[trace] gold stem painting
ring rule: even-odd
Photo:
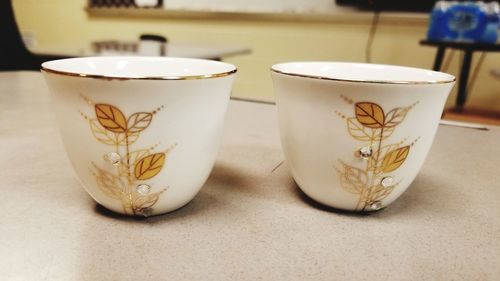
[[[146,130],[152,122],[153,118],[164,106],[159,107],[150,112],[136,112],[127,117],[118,107],[104,103],[95,103],[87,97],[81,96],[89,105],[93,106],[95,117],[86,116],[83,112],[79,112],[88,122],[90,130],[97,141],[113,148],[102,157],[112,166],[105,169],[92,162],[90,169],[96,180],[98,186],[103,193],[112,198],[120,201],[125,214],[149,216],[153,213],[153,207],[167,188],[154,188],[147,181],[158,175],[163,170],[168,153],[176,146],[174,145],[164,151],[155,151],[157,144],[147,148],[134,149],[133,145]]]
[[[335,112],[346,121],[347,129],[351,137],[360,142],[360,149],[354,152],[356,156],[365,160],[364,164],[358,167],[347,164],[340,159],[341,167],[336,169],[340,176],[341,187],[348,192],[359,196],[355,211],[368,211],[377,210],[382,207],[380,202],[390,194],[402,179],[397,182],[392,173],[402,166],[410,153],[410,148],[417,142],[418,138],[410,144],[405,144],[406,139],[396,142],[388,142],[392,134],[404,120],[409,112],[417,103],[409,106],[394,108],[386,112],[380,105],[368,101],[356,102],[342,95],[343,100],[354,106],[354,117],[349,117],[339,112]]]

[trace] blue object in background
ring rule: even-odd
[[[489,8],[487,12],[487,20],[486,29],[482,37],[479,41],[481,42],[492,43],[496,43],[498,39],[498,30],[500,27],[500,5],[496,2],[492,3],[490,3]]]
[[[442,1],[440,1],[435,4],[435,6],[431,12],[431,13],[428,31],[427,35],[427,39],[437,41],[442,40],[446,40],[446,22],[445,17],[446,19],[446,14],[447,4]]]
[[[452,2],[438,1],[431,13],[431,18],[427,36],[428,40],[439,41],[479,42],[486,43],[496,43],[498,38],[499,16],[500,16],[498,3],[494,2],[487,4],[483,2]]]
[[[485,12],[481,11],[480,6],[470,3],[460,4],[451,6],[445,14],[445,22],[447,25],[448,36],[458,39],[458,41],[477,41],[482,35],[486,28],[486,24],[487,18]]]

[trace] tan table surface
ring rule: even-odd
[[[495,127],[488,131],[441,126],[425,166],[410,188],[400,199],[383,211],[367,216],[335,212],[313,203],[304,196],[293,182],[286,163],[273,171],[283,158],[280,147],[274,106],[233,100],[229,108],[223,144],[211,177],[201,191],[189,205],[173,213],[141,220],[115,215],[98,206],[79,185],[64,153],[55,124],[47,90],[40,74],[34,72],[0,73],[0,171],[3,182],[0,188],[0,280],[370,280],[500,280],[500,128]]]

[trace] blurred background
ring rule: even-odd
[[[12,0],[12,5],[19,31],[26,46],[33,53],[66,56],[92,55],[106,48],[106,42],[137,42],[142,34],[152,34],[165,38],[167,42],[167,55],[178,54],[219,59],[237,65],[239,72],[232,95],[237,98],[270,102],[274,101],[269,69],[275,63],[287,61],[313,60],[367,62],[408,66],[432,69],[436,55],[437,47],[419,44],[427,35],[430,13],[435,1],[292,0],[210,0],[95,0],[91,1],[83,0]],[[456,86],[447,103],[447,114],[453,118],[490,123],[498,122],[500,114],[500,77],[495,71],[500,65],[500,52],[474,52],[470,70],[466,105],[456,109]],[[463,54],[460,50],[450,50],[445,53],[441,69],[458,77],[460,72]],[[123,49],[134,51],[137,46],[126,47],[110,46],[111,50]]]

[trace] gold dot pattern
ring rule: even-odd
[[[86,114],[79,110],[78,112],[79,112],[82,117],[86,120],[90,119],[89,118]]]
[[[164,107],[164,105],[162,105],[151,112],[153,113],[151,114],[155,114],[162,110]]]
[[[353,100],[343,95],[341,95],[341,97],[343,100],[349,104],[353,104],[354,102]]]
[[[346,117],[345,115],[335,110],[335,113],[340,117],[343,119],[347,118]]]
[[[420,136],[416,138],[410,145],[411,146],[415,145],[420,139],[421,137]]]

